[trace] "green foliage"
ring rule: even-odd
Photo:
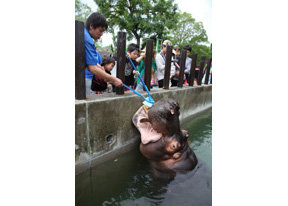
[[[171,41],[173,45],[177,45],[181,47],[182,48],[182,50],[185,45],[189,45],[192,47],[192,51],[189,56],[191,57],[193,53],[197,53],[197,64],[200,64],[200,60],[201,56],[206,56],[207,61],[209,59],[208,58],[212,57],[212,47],[207,46],[207,44],[209,44],[207,35],[202,22],[198,22],[193,18],[191,14],[184,12],[179,15],[179,18],[177,23],[173,29],[171,31]]]
[[[173,44],[181,47],[181,50],[185,45],[189,45],[193,48],[190,54],[190,58],[194,52],[198,54],[197,65],[199,65],[201,56],[205,56],[207,60],[212,57],[212,44],[208,43],[208,38],[202,22],[198,22],[188,13],[179,13],[177,4],[172,0],[94,0],[99,8],[98,12],[100,12],[107,18],[108,24],[108,32],[113,33],[113,44],[108,47],[115,53],[117,50],[117,40],[115,37],[116,32],[121,31],[125,31],[127,36],[127,40],[131,41],[133,38],[137,39],[137,44],[143,49],[146,45],[146,39],[154,39],[154,49],[156,46],[156,39],[163,39],[161,40],[170,39]],[[92,12],[91,8],[87,5],[80,2],[80,0],[75,0],[75,19],[85,22],[88,17]],[[101,39],[95,42],[96,47],[101,47]],[[142,43],[140,46],[140,39],[142,39]]]
[[[80,0],[75,0],[75,20],[83,21],[85,23],[88,17],[92,12],[91,8],[87,5],[80,2]]]
[[[190,55],[191,57],[193,53],[197,53],[197,63],[195,64],[200,65],[201,56],[205,56],[206,58],[205,62],[206,61],[208,61],[208,59],[212,57],[212,49],[210,45],[210,47],[205,45],[198,44],[192,45],[192,51]]]
[[[112,33],[114,33],[113,30],[117,27],[122,31],[126,31],[127,39],[131,41],[133,37],[137,40],[137,44],[140,45],[140,39],[146,37],[150,35],[155,35],[159,38],[161,38],[169,33],[169,29],[171,29],[175,24],[177,20],[178,12],[177,14],[178,7],[173,0],[94,0],[98,7],[100,12],[106,17],[109,24],[108,30]]]

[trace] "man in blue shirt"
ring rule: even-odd
[[[116,87],[120,87],[122,86],[122,82],[120,79],[106,73],[103,67],[99,65],[102,63],[102,59],[100,55],[96,50],[95,43],[94,45],[93,38],[95,41],[98,40],[103,34],[103,33],[107,28],[108,27],[106,19],[101,13],[95,12],[88,17],[88,18],[86,22],[86,27],[84,30],[85,53],[85,67],[87,70],[85,71],[86,87],[86,96],[90,96],[90,91],[93,75],[94,74],[104,79],[108,82],[110,82],[116,86]]]

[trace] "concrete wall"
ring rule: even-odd
[[[134,114],[142,104],[143,100],[141,97],[129,91],[122,95],[116,95],[115,93],[102,95],[96,95],[85,100],[75,100],[75,147],[76,175],[96,165],[138,146],[140,142],[140,136],[138,131],[134,126],[131,119]],[[176,100],[180,106],[180,121],[181,121],[209,108],[212,106],[212,85],[205,85],[201,86],[197,86],[180,88],[173,87],[168,90],[160,89],[152,89],[150,93],[155,102],[163,98],[170,98]],[[143,91],[142,94],[147,97],[147,93]]]

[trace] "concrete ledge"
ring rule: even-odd
[[[75,100],[75,159],[76,163],[75,168],[75,173],[78,174],[90,168],[127,151],[138,146],[140,142],[140,136],[138,131],[134,126],[131,119],[134,114],[140,106],[142,106],[143,99],[132,92],[127,92],[123,95],[116,95],[116,93],[100,95],[96,95],[85,100]],[[180,106],[180,121],[184,120],[200,112],[212,107],[212,85],[205,85],[201,86],[197,86],[180,88],[173,87],[168,90],[158,89],[152,89],[150,93],[155,102],[163,98],[170,98],[176,100]],[[147,98],[147,92],[139,92]]]

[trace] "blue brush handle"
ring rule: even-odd
[[[125,84],[123,82],[123,86],[132,91],[136,94],[140,96],[146,101],[148,101],[148,102],[153,104],[155,102],[152,102],[146,99],[143,95],[129,87]],[[154,100],[153,99],[153,101],[154,101]]]
[[[129,57],[127,57],[132,65],[135,71],[137,71],[139,75],[139,77],[144,87],[148,94],[150,100],[153,101],[154,104],[154,101],[150,95],[149,91],[142,79],[140,74],[132,61]]]

